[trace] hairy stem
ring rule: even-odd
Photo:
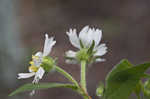
[[[58,66],[55,67],[55,68],[57,72],[61,73],[63,75],[70,81],[74,84],[79,88],[79,86],[76,80],[68,73],[64,70]]]
[[[81,86],[85,91],[86,92],[87,92],[86,83],[86,61],[81,61],[81,78],[80,82]]]
[[[82,85],[81,83],[81,88],[79,85],[77,81],[68,73],[64,70],[58,66],[55,66],[55,70],[66,77],[68,80],[78,87],[78,88],[77,92],[82,95],[84,99],[92,99],[88,94],[86,90],[86,81],[85,81],[85,76],[82,78],[84,78],[83,81],[84,79],[84,85]],[[84,63],[83,61],[83,67],[86,66],[86,62]],[[84,71],[84,75],[85,75],[85,73]],[[84,86],[85,86],[84,88],[83,86]],[[84,70],[85,70],[85,69],[84,68]]]

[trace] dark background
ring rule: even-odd
[[[20,72],[28,72],[28,62],[31,58],[31,55],[38,51],[42,49],[44,41],[44,34],[47,33],[51,36],[54,36],[57,42],[52,51],[50,55],[53,57],[59,57],[58,65],[63,68],[70,73],[79,81],[80,77],[80,69],[79,65],[69,65],[65,63],[64,56],[64,52],[70,49],[74,49],[70,43],[66,34],[69,28],[77,28],[78,32],[86,25],[99,28],[103,30],[103,37],[101,42],[106,43],[108,47],[108,53],[103,57],[108,61],[100,63],[95,63],[90,67],[88,68],[87,75],[88,90],[93,99],[98,99],[95,94],[95,91],[99,81],[104,81],[107,74],[121,59],[126,58],[130,60],[134,64],[142,63],[146,61],[149,61],[150,57],[150,0],[0,0],[0,99],[66,99],[83,99],[79,95],[69,89],[59,88],[53,89],[49,89],[36,92],[35,96],[29,97],[28,92],[16,95],[12,97],[8,97],[8,94],[18,87],[24,84],[32,81],[32,79],[21,80],[17,80],[17,74]],[[53,72],[43,78],[40,82],[68,82],[64,77],[55,72]],[[132,99],[135,97],[133,95]]]

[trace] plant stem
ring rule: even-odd
[[[68,73],[64,70],[58,66],[55,66],[55,70],[63,75],[71,82],[78,87],[78,88],[77,92],[82,95],[84,99],[92,99],[88,94],[86,90],[86,84],[85,76],[85,72],[86,68],[85,70],[86,62],[81,62],[82,66],[80,66],[85,68],[82,68],[83,72],[82,75],[82,79],[85,81],[80,80],[83,82],[83,86],[81,83],[81,88],[75,79]],[[84,85],[85,87],[83,87]]]
[[[68,73],[64,70],[58,66],[55,66],[55,70],[63,75],[70,81],[74,84],[79,88],[80,88],[76,80]]]
[[[138,99],[141,99],[139,94],[138,96],[137,94]]]
[[[85,91],[86,92],[87,92],[86,83],[86,61],[81,61],[81,72],[80,76],[81,74],[81,78],[80,82],[81,86]]]

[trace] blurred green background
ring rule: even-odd
[[[104,81],[107,74],[112,68],[116,64],[123,58],[127,58],[128,59],[135,64],[142,63],[150,60],[150,5],[150,0],[0,0],[0,99],[66,99],[83,99],[79,95],[72,91],[68,89],[60,88],[44,90],[36,92],[35,96],[30,97],[28,92],[16,95],[12,97],[8,97],[8,94],[18,87],[24,84],[32,81],[32,79],[21,80],[17,80],[17,74],[20,72],[28,72],[28,62],[31,58],[31,55],[37,51],[42,50],[44,41],[44,34],[47,33],[51,36],[54,36],[57,41],[56,45],[53,49],[50,55],[53,57],[58,57],[58,65],[63,68],[70,73],[79,81],[80,77],[80,69],[79,65],[69,65],[65,63],[64,56],[64,52],[70,49],[74,49],[70,43],[66,33],[70,28],[77,28],[78,32],[86,25],[99,28],[103,30],[103,37],[101,42],[106,43],[108,47],[108,53],[103,57],[108,61],[100,63],[95,63],[88,68],[87,75],[88,89],[89,93],[94,99],[98,99],[95,94],[95,91],[99,81]],[[40,82],[68,82],[65,78],[57,73],[53,72],[43,78]],[[133,95],[132,99],[135,97]]]

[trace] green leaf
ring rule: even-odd
[[[123,70],[127,69],[133,66],[127,59],[122,59],[124,60],[121,60],[119,64],[118,64],[113,68],[111,72],[110,71],[106,78],[106,81],[110,78],[116,73]]]
[[[145,71],[150,67],[150,63],[141,64],[136,66],[132,67],[132,63],[131,65],[127,60],[122,60],[109,74],[106,79],[106,88],[105,92],[104,99],[128,99],[129,95],[135,90],[136,86],[139,82],[141,78],[142,77],[143,77]]]
[[[64,88],[70,88],[74,90],[77,90],[77,87],[75,85],[69,84],[55,83],[40,83],[36,84],[28,83],[30,84],[26,84],[20,87],[8,95],[11,96],[12,96],[19,93],[27,91],[36,90],[44,89],[51,88],[63,87]]]
[[[101,82],[100,81],[98,88],[96,90],[96,95],[99,97],[103,97],[104,90],[105,88],[104,89],[104,84]]]

